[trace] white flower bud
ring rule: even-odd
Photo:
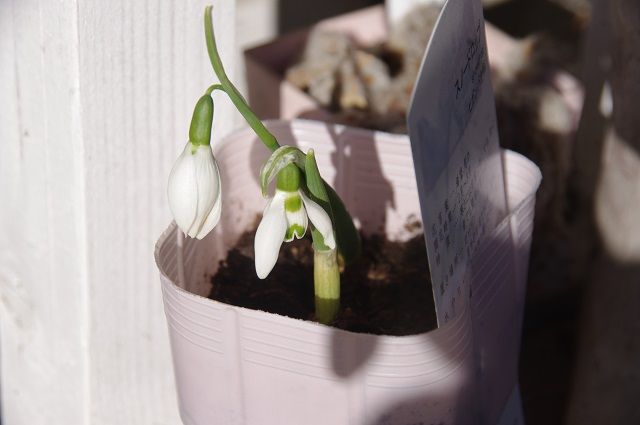
[[[209,233],[219,221],[221,213],[221,182],[219,169],[212,152],[210,145],[195,145],[188,141],[183,151],[174,164],[169,177],[167,194],[170,208],[173,216],[180,229],[190,237],[201,239]]]

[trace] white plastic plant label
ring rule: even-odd
[[[505,188],[496,121],[494,97],[491,84],[481,0],[448,0],[444,5],[428,46],[414,90],[408,117],[408,125],[419,193],[438,322],[440,327],[456,316],[462,301],[470,292],[468,277],[472,255],[507,214]]]

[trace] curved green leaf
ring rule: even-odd
[[[331,186],[326,184],[329,201],[333,215],[335,233],[336,237],[336,243],[341,254],[346,264],[348,264],[358,258],[361,252],[361,242],[359,233],[355,226],[352,218],[346,207],[339,196]]]
[[[360,237],[352,218],[339,196],[331,186],[322,179],[319,173],[313,150],[309,150],[306,156],[305,169],[304,169],[307,187],[313,200],[320,204],[329,214],[332,219],[338,249],[346,264],[350,263],[360,255],[361,247]]]

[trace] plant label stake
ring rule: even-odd
[[[481,2],[474,0],[449,0],[444,6],[429,43],[414,90],[408,117],[408,126],[415,166],[437,313],[439,324],[443,324],[454,317],[460,292],[469,293],[464,278],[474,252],[507,214],[504,180],[497,128],[494,98],[490,78]]]
[[[491,368],[507,359],[517,361],[509,348],[519,346],[519,337],[505,341],[493,336],[518,328],[522,311],[515,294],[516,270],[515,248],[505,258],[486,258],[496,244],[513,244],[510,221],[504,219],[508,215],[505,183],[497,127],[494,96],[492,91],[481,0],[448,0],[444,5],[428,46],[414,90],[408,117],[408,125],[415,168],[438,323],[442,326],[457,316],[462,309],[471,307],[471,339],[475,345],[478,379],[479,411],[485,423],[497,423],[499,417],[522,420],[515,367]],[[492,321],[487,320],[475,305],[472,296],[477,291],[493,299],[490,307],[510,313]]]

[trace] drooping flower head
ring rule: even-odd
[[[169,177],[167,193],[170,209],[178,227],[187,235],[194,238],[201,239],[211,231],[219,221],[221,214],[221,182],[219,169],[211,148],[210,143],[213,114],[213,102],[209,94],[201,97],[195,108],[189,134],[189,140],[182,152],[174,164]]]
[[[302,189],[288,190],[276,188],[274,196],[269,200],[261,221],[256,232],[254,245],[256,273],[260,279],[266,278],[273,268],[277,260],[282,243],[302,238],[306,233],[309,220],[321,234],[327,247],[334,249],[336,245],[332,223],[328,214],[319,204],[309,198]]]
[[[274,195],[269,199],[262,218],[257,230],[254,244],[256,273],[260,279],[265,279],[276,263],[282,243],[302,238],[306,233],[310,221],[316,233],[313,239],[322,239],[323,249],[336,249],[336,242],[332,220],[326,209],[313,199],[311,195],[305,191],[308,184],[301,170],[305,168],[306,155],[296,147],[282,146],[275,151],[261,169],[260,179],[263,196],[267,197],[269,182],[276,177],[276,187]],[[309,155],[313,158],[313,150]],[[322,247],[314,246],[316,250]]]

